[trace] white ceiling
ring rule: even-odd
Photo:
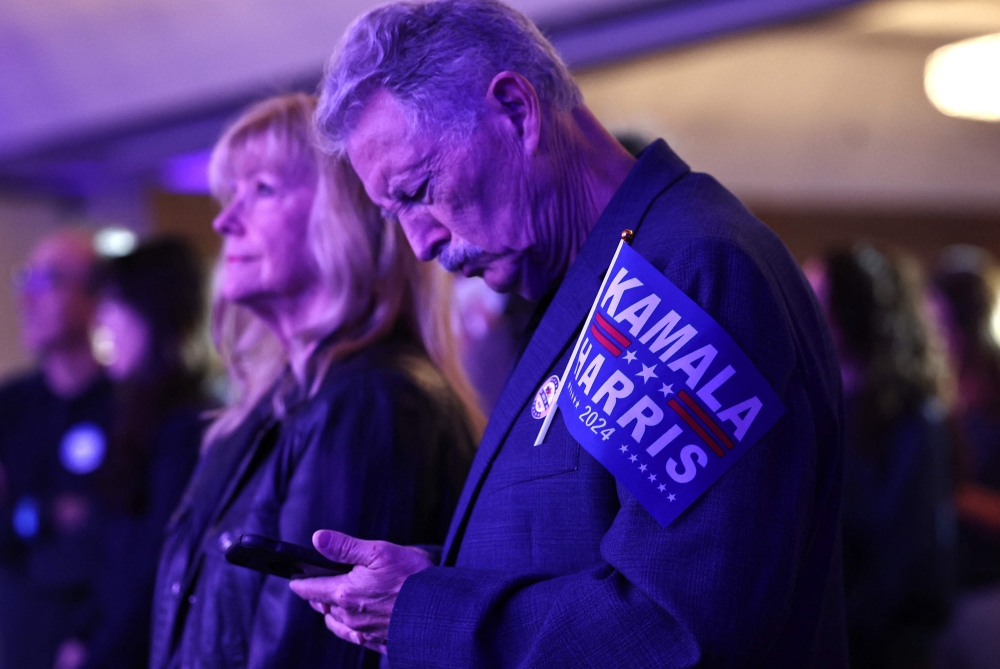
[[[92,133],[108,132],[125,125],[158,122],[171,113],[192,114],[230,102],[314,80],[348,23],[379,0],[3,0],[0,4],[0,158],[9,157]],[[653,8],[660,12],[662,26],[647,26],[646,41],[665,43],[671,30],[688,29],[689,38],[698,37],[695,22],[704,27],[716,22],[716,30],[751,25],[800,10],[845,4],[856,0],[509,0],[512,4],[548,28],[607,22],[613,27],[615,17],[627,20]],[[578,63],[600,43],[589,32],[582,43],[569,44]],[[604,52],[636,47],[613,31],[605,37]],[[663,9],[673,12],[681,7],[686,15],[663,22]]]
[[[307,74],[315,76],[350,20],[379,3],[372,0],[4,0],[0,6],[0,146],[9,152],[45,139],[105,125],[111,120],[127,121],[166,109],[184,109],[204,101],[224,99],[254,88],[279,88]],[[621,0],[514,0],[513,4],[542,21],[573,21],[595,12],[621,7]],[[651,0],[626,0],[630,6]]]
[[[747,201],[787,207],[920,209],[1000,211],[1000,124],[948,118],[930,105],[923,88],[924,62],[932,50],[945,43],[978,34],[1000,32],[1000,0],[944,0],[936,1],[888,0],[860,6],[826,19],[738,36],[582,73],[577,77],[589,105],[604,122],[617,129],[636,128],[665,137],[693,167],[711,173]]]

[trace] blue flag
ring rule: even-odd
[[[566,370],[557,402],[570,434],[616,478],[665,528],[746,453],[786,411],[779,398],[729,335],[703,310],[628,245],[621,244]]]

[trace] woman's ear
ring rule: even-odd
[[[539,144],[541,121],[541,106],[536,92],[530,82],[517,72],[505,71],[496,75],[491,82],[486,95],[486,104],[488,109],[502,118],[506,125],[516,136],[527,155],[533,155]]]

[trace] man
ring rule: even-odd
[[[694,173],[660,140],[634,161],[588,111],[566,68],[529,20],[493,0],[446,0],[384,6],[360,18],[348,32],[327,73],[318,121],[334,146],[346,152],[373,200],[399,221],[418,256],[467,275],[482,275],[492,288],[539,300],[537,325],[497,404],[464,490],[438,567],[425,551],[320,531],[314,537],[315,546],[331,559],[358,565],[346,576],[296,581],[291,587],[325,615],[329,629],[346,639],[386,653],[392,667],[675,667],[708,666],[843,667],[845,659],[837,525],[842,461],[839,377],[829,339],[809,287],[781,242],[709,176]],[[533,399],[548,378],[562,374],[625,228],[635,231],[632,248],[720,324],[766,380],[788,410],[750,451],[666,528],[573,439],[558,416],[540,446],[533,446],[543,420]]]
[[[92,276],[96,261],[89,234],[71,228],[42,239],[15,278],[23,343],[37,360],[38,370],[0,386],[0,469],[5,471],[6,490],[0,491],[0,630],[4,642],[5,667],[52,669],[60,645],[78,630],[93,603],[92,579],[100,559],[95,503],[97,472],[104,458],[112,392],[91,352],[89,330],[96,303]],[[59,655],[71,667],[81,659],[78,647],[68,643]]]

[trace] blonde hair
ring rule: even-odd
[[[418,263],[397,225],[385,219],[368,198],[359,179],[345,158],[329,156],[318,148],[312,119],[316,106],[316,97],[300,93],[269,98],[250,107],[225,131],[213,149],[208,175],[214,196],[223,204],[230,196],[235,177],[249,165],[262,164],[294,177],[311,176],[316,179],[316,191],[307,230],[309,260],[314,264],[329,301],[325,310],[301,337],[310,343],[330,338],[310,366],[307,387],[309,395],[315,394],[331,364],[381,339],[402,321],[420,340],[465,407],[470,426],[478,436],[485,422],[470,384],[458,360],[448,320],[450,279],[439,267]],[[223,298],[216,289],[212,313],[212,335],[233,386],[232,399],[205,433],[205,445],[235,430],[281,376],[287,364],[286,352],[268,326],[248,309]],[[283,409],[277,396],[275,407],[280,416]]]

